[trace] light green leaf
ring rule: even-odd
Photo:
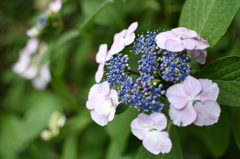
[[[183,159],[183,156],[180,143],[179,140],[177,131],[175,126],[171,124],[168,126],[168,130],[170,138],[172,142],[172,148],[170,152],[165,154],[154,155],[149,152],[142,146],[141,145],[135,157],[135,159]]]
[[[234,16],[240,5],[240,1],[238,0],[187,0],[184,5],[181,14],[179,24],[179,26],[188,28],[194,30],[204,39],[208,41],[211,47],[213,47],[224,33],[225,33],[230,24],[233,19]]]
[[[232,106],[240,106],[240,98],[239,100],[240,92],[240,57],[234,56],[230,57],[225,57],[217,60],[206,66],[197,72],[193,74],[194,77],[199,78],[207,78],[212,80],[217,83],[220,89],[220,93],[218,99],[218,101],[220,104]]]
[[[130,128],[130,124],[133,119],[137,117],[138,112],[136,109],[132,108],[131,108],[122,114],[118,115],[116,115],[113,121],[109,123],[108,124],[106,127],[107,132],[112,139],[116,144],[118,150],[121,154],[124,151],[127,144],[128,138],[131,132]]]
[[[22,138],[25,142],[29,142],[40,135],[41,131],[47,126],[49,120],[52,113],[59,110],[61,106],[61,104],[56,96],[50,93],[50,92],[44,91],[46,92],[41,92],[34,94],[28,97],[32,100],[28,103],[30,106],[24,116],[24,127],[21,133],[22,134]]]
[[[61,159],[78,159],[77,154],[78,154],[77,151],[78,153],[77,140],[77,136],[74,134],[70,134],[72,135],[67,136],[64,143],[63,150],[63,155]]]

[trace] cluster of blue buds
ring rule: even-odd
[[[153,31],[149,31],[145,34],[143,33],[137,37],[133,43],[131,51],[137,55],[141,55],[141,58],[138,62],[138,71],[131,70],[128,56],[121,53],[113,56],[106,64],[108,70],[106,73],[107,77],[106,79],[112,86],[118,90],[118,95],[121,99],[121,102],[128,105],[133,106],[139,110],[146,112],[160,112],[166,105],[160,101],[162,95],[165,95],[164,84],[181,82],[189,75],[192,68],[188,63],[190,62],[190,58],[186,52],[176,53],[167,51],[158,47],[155,41],[155,37],[164,30],[155,30]],[[131,75],[137,76],[137,78],[133,78]]]

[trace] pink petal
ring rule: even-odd
[[[56,13],[61,9],[62,5],[62,4],[61,0],[56,0],[54,1],[50,3],[49,3],[48,7],[52,12]]]
[[[111,108],[113,105],[110,98],[107,96],[102,96],[96,99],[96,104],[94,108],[95,111],[99,114],[107,116],[107,115],[111,110]]]
[[[179,40],[179,39],[175,33],[171,31],[164,31],[166,32],[162,32],[157,35],[155,39],[158,46],[163,49],[167,49],[165,48],[165,44],[163,44],[167,41],[166,40],[170,39],[175,41]]]
[[[27,54],[29,55],[35,53],[37,51],[39,44],[39,39],[37,38],[30,38],[28,41],[26,46],[25,49],[27,49]]]
[[[131,123],[131,125],[130,123],[132,133],[139,139],[142,140],[145,134],[148,130],[141,126],[138,121],[138,118],[135,118]]]
[[[104,64],[99,64],[98,69],[95,75],[95,80],[98,84],[100,82],[103,76],[104,72]]]
[[[160,153],[169,153],[172,147],[172,143],[168,136],[168,134],[167,132],[151,131],[144,136],[143,141],[143,145],[147,150],[156,155]]]
[[[199,79],[198,81],[200,82],[202,86],[202,90],[198,96],[200,98],[198,99],[202,101],[211,100],[216,101],[218,97],[219,91],[218,85],[217,84],[212,82],[211,80],[207,79]]]
[[[40,71],[36,77],[32,80],[32,83],[35,89],[41,90],[45,89],[47,85],[51,79],[50,71],[48,65],[49,64],[44,64],[46,65],[43,65]]]
[[[198,36],[198,35],[195,31],[187,29],[188,28],[181,27],[177,27],[179,28],[175,28],[170,31],[174,32],[178,37],[182,36],[184,39],[189,38],[193,38]]]
[[[166,50],[173,52],[180,52],[184,50],[184,46],[183,48],[182,43],[180,40],[178,41],[170,39],[167,39],[164,44]]]
[[[103,44],[101,45],[100,46],[98,52],[96,55],[96,62],[99,63],[105,63],[106,60],[105,60],[107,53],[107,44]]]
[[[110,83],[109,85],[108,81],[104,81],[106,82],[101,83],[98,88],[98,91],[100,94],[105,96],[109,94],[110,90]]]
[[[112,89],[111,88],[109,95],[109,96],[112,100],[112,102],[114,105],[118,105],[119,103],[118,98],[118,94],[116,90]]]
[[[114,118],[116,110],[116,107],[111,107],[111,108],[107,116],[108,120],[108,121],[112,121]]]
[[[149,115],[149,116],[154,123],[154,127],[158,129],[158,130],[162,130],[166,128],[167,124],[167,120],[165,115],[162,113],[153,113]]]
[[[187,95],[191,97],[191,99],[195,98],[200,92],[202,89],[202,87],[199,81],[195,78],[191,76],[189,76],[183,81],[182,86],[184,91]]]
[[[98,88],[100,84],[94,84],[90,89],[90,91],[88,95],[88,99],[90,99],[94,97],[98,97],[99,95]]]
[[[90,99],[88,99],[88,101],[86,103],[86,107],[91,110],[92,108],[93,110],[96,104],[96,99],[98,98],[94,98],[94,97]]]
[[[195,45],[195,41],[191,39],[187,39],[183,40],[183,43],[182,44],[185,49],[190,50],[194,49],[196,44]]]
[[[116,54],[122,51],[123,50],[125,46],[124,46],[123,42],[119,43],[116,43],[112,44],[112,45],[108,53],[108,57],[107,55],[108,58],[115,54]]]
[[[129,45],[134,42],[135,37],[135,33],[130,34],[127,38],[125,38],[123,45],[124,43],[124,47],[125,46]]]
[[[184,91],[181,83],[177,84],[175,84],[168,88],[166,94],[166,96],[168,100],[171,104],[173,106],[177,109],[181,109],[185,107],[188,103],[190,99],[189,98],[188,96]]]
[[[146,127],[150,126],[154,124],[150,117],[146,114],[140,113],[142,114],[139,114],[137,118],[139,123],[142,127]]]
[[[192,107],[192,102],[190,102],[185,108],[178,110],[180,109],[175,109],[171,104],[170,107],[169,114],[171,119],[172,119],[174,124],[178,126],[185,126],[189,125],[195,121],[197,117],[197,114],[193,106]]]
[[[106,116],[102,115],[101,115],[97,113],[93,110],[91,112],[91,116],[94,121],[98,124],[102,126],[106,125],[108,122],[108,120]]]
[[[198,50],[202,50],[207,48],[210,47],[210,46],[207,41],[202,39],[202,38],[199,37],[198,39],[194,39],[195,41],[196,47],[193,49]]]
[[[194,106],[197,113],[197,118],[194,122],[195,125],[200,126],[207,125],[211,125],[218,122],[219,117],[221,112],[220,107],[217,102],[209,100],[208,101],[200,102],[195,103]]]
[[[201,64],[205,64],[207,55],[207,53],[206,49],[202,50],[187,50],[190,52],[193,59]]]
[[[131,24],[128,28],[126,32],[126,35],[127,37],[131,34],[136,30],[138,26],[138,22],[135,22]]]

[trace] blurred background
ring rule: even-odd
[[[135,32],[136,34],[160,28],[167,29],[178,27],[180,14],[185,1],[181,0],[87,0],[62,0],[62,8],[50,18],[38,38],[46,46],[39,66],[48,64],[51,75],[51,79],[44,89],[36,89],[30,80],[24,78],[13,71],[13,66],[19,59],[21,50],[26,47],[29,38],[25,32],[37,23],[38,18],[47,8],[51,0],[0,0],[0,66],[1,70],[0,87],[0,159],[128,159],[133,159],[141,143],[130,131],[130,123],[139,113],[133,108],[128,109],[125,113],[119,115],[105,127],[101,127],[92,121],[89,110],[85,106],[90,88],[95,82],[94,78],[98,65],[95,61],[95,56],[98,50],[99,45],[105,43],[110,47],[113,41],[114,34],[126,28],[132,23],[137,21],[139,26]],[[240,155],[239,149],[233,138],[229,121],[233,120],[228,112],[234,111],[226,107],[221,116],[219,123],[204,129],[194,126],[178,129],[180,142],[183,152],[184,158],[188,159],[235,158]],[[218,58],[236,54],[240,49],[240,11],[238,11],[226,33],[213,48],[208,49],[207,64]],[[193,72],[203,66],[193,63]],[[126,48],[123,53],[129,53],[130,47]],[[132,61],[133,68],[138,66]]]

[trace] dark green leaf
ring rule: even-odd
[[[233,120],[231,121],[232,125],[232,128],[234,137],[237,145],[240,150],[240,134],[239,136],[240,132],[240,108],[238,107],[231,107],[231,112],[230,110],[231,116],[229,117]]]
[[[232,21],[235,14],[240,5],[240,1],[238,0],[187,0],[185,3],[181,13],[180,21],[179,22],[179,26],[188,28],[196,31],[200,36],[208,41],[211,47],[215,45],[220,38],[225,33],[231,22]]]
[[[218,101],[220,104],[232,106],[240,106],[240,98],[239,100],[240,92],[240,57],[234,56],[230,56],[232,57],[225,57],[217,60],[204,67],[204,68],[193,74],[194,77],[201,78],[207,78],[212,80],[217,83],[220,89],[220,93],[218,99]]]
[[[129,107],[129,105],[122,103],[120,103],[117,107],[115,115],[116,114],[120,114],[126,111]]]
[[[196,127],[195,132],[196,130],[196,134],[198,134],[199,138],[201,138],[214,157],[217,158],[221,157],[224,154],[228,147],[230,142],[230,126],[228,120],[227,113],[226,115],[226,111],[223,106],[221,109],[221,114],[218,123],[214,124],[215,125],[200,127]]]
[[[82,22],[79,30],[80,34],[81,34],[92,24],[94,20],[101,11],[105,6],[107,4],[111,2],[113,2],[113,0],[101,0],[101,2],[100,3],[96,3],[98,4],[93,8],[87,10],[89,10],[93,12],[86,17],[85,18],[84,22]],[[99,2],[98,0],[97,2]]]

